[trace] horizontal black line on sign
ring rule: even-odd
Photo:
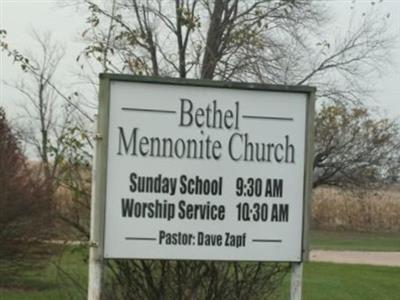
[[[129,111],[145,112],[158,113],[163,113],[176,114],[176,111],[170,110],[152,109],[136,108],[122,107],[122,110]]]
[[[283,241],[279,239],[252,239],[252,242],[256,242],[271,243],[280,243]]]
[[[154,241],[158,240],[156,238],[142,237],[125,237],[125,240],[142,240],[146,241],[146,240],[150,241]]]
[[[260,116],[246,115],[241,116],[246,119],[255,119],[272,120],[289,121],[293,121],[293,118],[287,117],[280,117],[264,116]]]

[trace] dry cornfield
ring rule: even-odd
[[[312,225],[314,229],[337,230],[346,230],[366,232],[400,232],[400,188],[394,186],[386,189],[369,191],[370,190],[344,190],[328,187],[321,187],[313,191],[312,212]]]

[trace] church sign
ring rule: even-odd
[[[314,106],[314,89],[309,87],[296,87],[139,77],[102,74],[101,87],[99,128],[105,128],[102,137],[106,148],[99,154],[104,156],[105,165],[103,169],[104,215],[101,224],[104,228],[104,258],[276,261],[301,262],[306,249],[308,204],[310,194],[312,122]]]

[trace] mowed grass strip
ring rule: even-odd
[[[349,232],[336,232],[312,230],[310,236],[310,245],[311,249],[328,250],[334,250],[365,251],[400,251],[400,233],[371,233]]]
[[[355,265],[346,265],[326,263],[308,263],[305,268],[304,299],[311,300],[363,300],[390,300],[399,299],[400,293],[400,268],[386,267],[378,267]]]
[[[390,267],[381,267],[361,265],[350,265],[327,263],[306,263],[304,268],[303,296],[303,300],[393,300],[400,299],[400,268]],[[275,300],[285,300],[289,299],[289,283],[290,279],[289,275],[281,291]]]

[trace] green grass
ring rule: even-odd
[[[70,247],[65,250],[62,258],[53,258],[47,266],[43,269],[26,271],[16,276],[6,276],[0,277],[0,300],[41,300],[58,299],[62,300],[73,299],[83,299],[84,292],[76,288],[75,281],[86,286],[87,278],[87,265],[84,261],[87,251],[79,247]]]
[[[395,300],[400,298],[400,268],[353,265],[348,265],[325,263],[306,263],[304,271],[303,299],[308,300]],[[289,279],[288,277],[283,288],[283,291],[276,300],[285,300],[289,299]]]
[[[400,251],[400,233],[368,233],[346,232],[313,231],[311,231],[310,242],[311,249],[332,250],[342,250],[365,251]]]

